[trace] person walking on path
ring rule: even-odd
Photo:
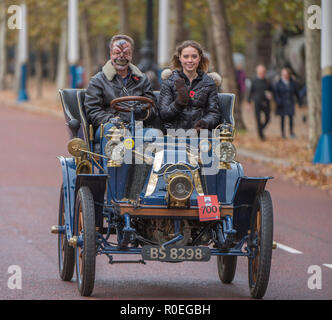
[[[256,77],[252,81],[252,82],[248,99],[249,106],[253,99],[254,100],[255,106],[255,114],[257,125],[258,134],[261,140],[266,140],[263,132],[265,128],[269,122],[270,118],[270,102],[273,96],[273,89],[271,84],[266,78],[266,69],[264,65],[258,65],[256,69]],[[261,117],[262,112],[265,117],[264,123]]]
[[[239,100],[241,106],[242,104],[242,102],[245,97],[246,91],[246,74],[244,70],[243,69],[242,64],[238,63],[236,66],[236,80],[238,88],[239,94]]]
[[[296,83],[291,77],[290,71],[286,68],[283,68],[281,72],[281,79],[277,82],[275,90],[275,97],[277,105],[276,114],[281,116],[281,132],[282,138],[286,139],[285,130],[285,118],[288,117],[289,119],[290,136],[293,138],[295,137],[294,130],[293,118],[295,114],[295,96],[300,106],[302,105],[302,100]]]

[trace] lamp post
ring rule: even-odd
[[[164,67],[168,64],[169,60],[169,29],[170,25],[169,24],[170,8],[169,0],[159,0],[159,17],[158,40],[158,64],[160,68]]]
[[[22,23],[20,31],[19,29],[18,50],[18,57],[20,69],[19,87],[18,96],[18,101],[23,102],[29,100],[28,95],[26,90],[27,78],[27,70],[28,52],[28,48],[27,25],[27,8],[24,2],[21,6],[21,15]]]
[[[322,134],[318,142],[315,155],[313,162],[316,163],[321,163],[325,164],[332,163],[332,22],[331,18],[332,14],[332,0],[322,0],[322,34],[321,47],[322,79]]]
[[[77,75],[76,71],[77,67],[77,63],[79,58],[79,47],[78,24],[78,4],[77,0],[68,0],[68,60],[70,68],[71,81],[70,88],[76,88],[77,84]]]
[[[158,73],[158,68],[154,61],[154,53],[153,42],[154,38],[153,31],[153,0],[147,0],[146,3],[146,38],[143,43],[142,47],[140,51],[141,59],[138,65],[139,69],[143,72],[147,73],[153,72],[156,78]],[[156,89],[155,86],[154,84],[154,89]]]

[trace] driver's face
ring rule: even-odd
[[[116,70],[123,70],[127,69],[132,60],[132,48],[131,44],[127,41],[123,39],[119,39],[121,40],[115,41],[113,45],[110,52],[110,58],[113,65]]]

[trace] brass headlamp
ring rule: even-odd
[[[194,189],[193,185],[192,180],[186,173],[178,172],[173,174],[168,177],[167,186],[167,193],[168,203],[170,207],[187,207],[189,199],[192,194]]]
[[[220,124],[216,129],[215,131],[216,133],[219,128],[220,132],[218,138],[215,133],[215,138],[219,140],[219,144],[215,147],[214,151],[216,155],[219,159],[220,160],[219,164],[218,169],[225,169],[227,170],[231,168],[230,163],[235,159],[236,155],[236,149],[234,145],[232,143],[234,139],[234,133],[232,129],[232,126],[226,123],[222,123],[224,124]]]

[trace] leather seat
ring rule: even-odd
[[[83,132],[83,128],[81,124],[82,123],[77,96],[78,89],[60,89],[59,92],[61,100],[65,118],[66,123],[68,126],[68,130],[70,139],[77,137],[84,139]]]
[[[232,125],[234,129],[235,124],[234,119],[234,114],[233,116],[235,101],[236,97],[235,94],[229,93],[218,93],[218,103],[220,110],[221,114],[220,123],[224,123],[225,122]]]
[[[85,89],[61,89],[59,92],[66,121],[69,131],[70,139],[77,137],[84,139],[89,147],[89,125],[84,107]],[[235,124],[233,115],[235,100],[235,94],[227,93],[218,93],[218,99],[221,116],[219,123],[223,123],[225,122],[230,124],[234,127]],[[159,115],[159,110],[157,107],[157,117],[152,123],[151,127],[164,131],[163,125]],[[158,103],[160,91],[154,91]]]
[[[89,124],[87,118],[86,111],[84,106],[84,102],[86,90],[84,89],[80,89],[82,90],[77,90],[77,97],[78,105],[81,121],[81,127],[82,125],[84,139],[88,146],[90,145],[89,142]]]

